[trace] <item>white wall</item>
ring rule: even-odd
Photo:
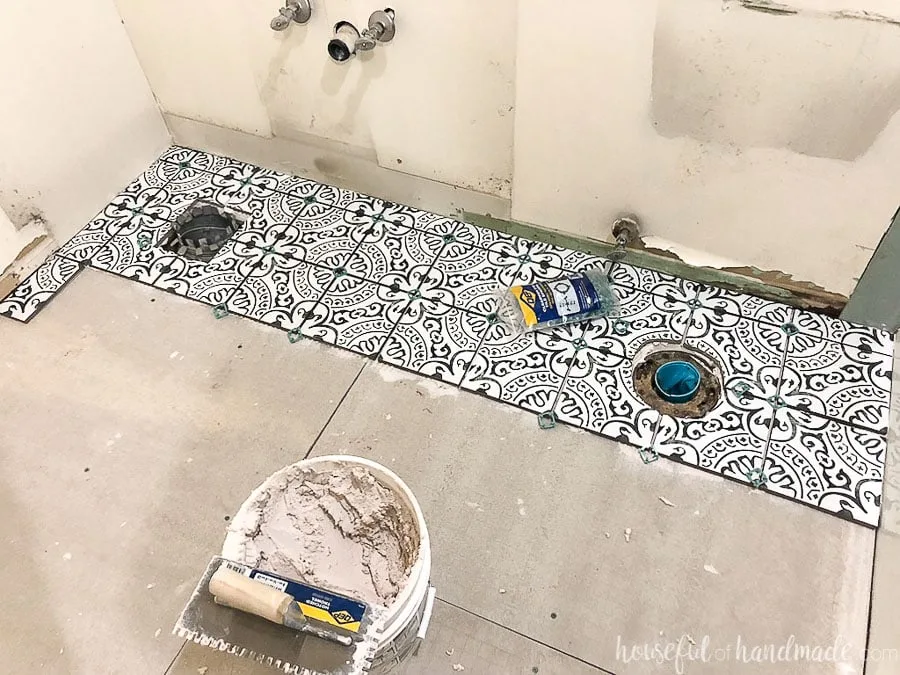
[[[608,238],[609,221],[622,209],[638,212],[654,245],[669,247],[697,264],[748,266],[781,271],[841,293],[849,293],[900,201],[900,74],[900,27],[877,21],[833,17],[841,8],[891,10],[886,0],[797,0],[805,11],[795,16],[774,16],[744,9],[738,0],[645,0],[630,3],[520,0],[474,1],[396,0],[398,31],[394,42],[342,67],[330,63],[324,50],[334,22],[345,18],[362,26],[375,5],[359,0],[315,0],[311,23],[276,34],[267,26],[280,4],[277,0],[116,1],[139,58],[164,112],[287,142],[308,141],[374,161],[383,167],[510,199],[513,218],[600,239]]]
[[[4,0],[0,5],[0,209],[9,217],[0,223],[0,273],[22,244],[24,227],[37,232],[41,220],[60,243],[66,240],[84,224],[117,192],[143,169],[168,143],[168,134],[112,0],[42,3],[25,0]]]
[[[516,0],[433,2],[398,0],[392,3],[398,18],[398,39],[342,66],[331,63],[325,50],[335,22],[346,19],[364,27],[370,13],[381,6],[362,0],[315,0],[311,21],[278,34],[268,28],[281,0],[155,0],[115,0],[142,65],[164,112],[265,136],[272,134],[294,140],[312,136],[343,144],[349,153],[371,157],[383,166],[490,193],[509,196],[512,165]]]

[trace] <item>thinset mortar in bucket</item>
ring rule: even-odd
[[[378,644],[370,673],[387,673],[413,651],[426,630],[435,592],[429,587],[430,551],[428,535],[422,513],[411,491],[393,472],[369,460],[350,456],[330,456],[301,461],[272,474],[242,505],[229,528],[222,552],[222,557],[357,599],[369,605],[373,613]]]

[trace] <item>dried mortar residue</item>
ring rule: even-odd
[[[223,555],[255,567],[353,597],[371,605],[389,605],[402,588],[418,555],[418,529],[409,508],[395,492],[384,485],[364,466],[318,469],[294,466],[275,474],[254,500],[241,509],[243,516],[232,524],[231,531],[239,535],[241,551],[223,551]]]

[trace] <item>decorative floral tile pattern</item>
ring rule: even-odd
[[[746,484],[762,484],[763,489],[871,526],[878,523],[888,424],[893,344],[889,334],[764,300],[550,244],[531,241],[389,201],[188,148],[172,147],[107,205],[100,214],[0,304],[0,314],[26,322],[86,263],[281,329],[341,347],[466,389],[637,447]],[[552,279],[589,269],[602,269],[619,304],[609,318],[516,336],[497,319],[496,292],[504,287]],[[640,399],[633,382],[634,359],[663,343],[704,352],[722,373],[723,395],[712,411],[697,419],[662,414]],[[242,214],[243,226],[210,262],[189,260],[159,247],[176,217],[198,198]]]
[[[492,325],[486,334],[461,385],[465,389],[538,413],[552,411],[567,373],[575,361],[577,350],[575,342],[583,333],[582,327],[570,325],[551,330],[515,335],[503,324],[498,323]],[[587,362],[579,357],[577,366],[581,369],[587,367]]]
[[[783,372],[780,394],[789,406],[832,418],[886,435],[888,429],[892,366],[892,357],[878,352],[864,351],[844,343],[835,342],[799,332],[790,337],[789,349]]]
[[[886,436],[814,415],[792,415],[791,434],[774,438],[770,443],[765,457],[764,468],[766,479],[764,490],[815,506],[845,518],[877,527],[880,512],[886,445]]]
[[[309,309],[300,330],[304,336],[341,347],[371,358],[378,354],[390,333],[402,316],[410,298],[404,294],[396,292],[385,286],[353,277],[348,275],[335,278],[327,293]]]
[[[227,301],[226,307],[230,313],[250,318],[284,330],[294,330],[299,328],[307,314],[328,289],[335,277],[332,270],[309,264],[300,259],[271,253],[263,257]]]
[[[8,295],[0,301],[0,315],[22,322],[28,322],[52,299],[54,295],[76,276],[82,268],[79,263],[59,256],[52,256],[22,282]]]
[[[489,325],[488,320],[481,316],[441,303],[430,303],[421,307],[408,306],[378,357],[382,361],[438,379],[456,386],[461,382]]]

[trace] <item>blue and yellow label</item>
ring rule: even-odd
[[[603,308],[603,298],[599,295],[588,277],[582,273],[568,277],[549,281],[511,287],[509,291],[516,298],[517,304],[523,315],[525,326],[530,328],[541,325],[551,325],[564,321],[569,317],[595,312]]]
[[[267,572],[227,560],[228,567],[254,580],[279,590],[293,597],[301,609],[305,617],[355,633],[359,632],[367,607],[364,603]]]

